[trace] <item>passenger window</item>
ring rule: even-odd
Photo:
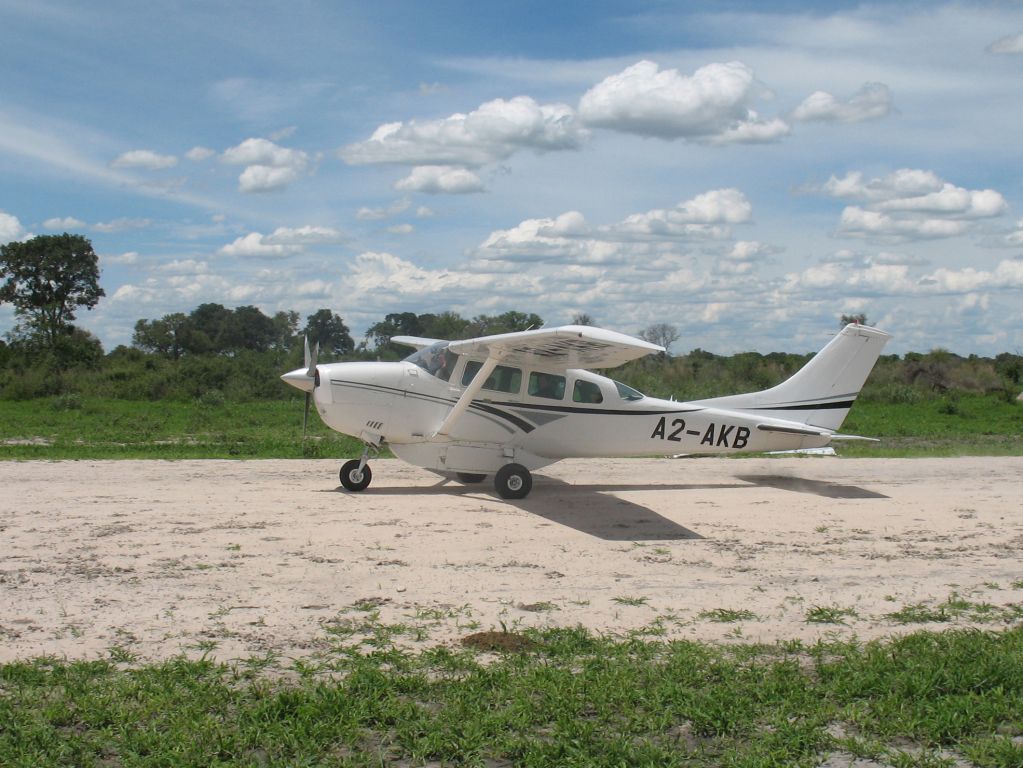
[[[580,380],[575,381],[573,393],[573,401],[579,403],[590,403],[594,404],[603,402],[603,397],[599,387],[596,383]]]
[[[539,372],[531,372],[529,379],[529,384],[528,391],[531,396],[561,400],[565,396],[566,381],[565,377],[558,375]]]
[[[483,385],[483,389],[513,394],[520,392],[522,373],[520,369],[504,366],[497,366]],[[467,361],[462,378],[462,386],[468,386],[482,367],[483,363],[476,361]]]

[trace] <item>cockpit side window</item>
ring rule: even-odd
[[[522,371],[517,368],[498,365],[483,384],[481,389],[497,391],[513,394],[517,394],[521,387]],[[462,378],[462,386],[468,386],[482,366],[480,361],[467,361]]]
[[[444,341],[419,350],[405,358],[405,362],[413,363],[430,374],[444,381],[448,381],[459,357],[447,349],[449,342]]]
[[[630,401],[634,401],[643,399],[646,396],[634,389],[618,381],[613,381],[616,387],[619,395],[623,400]]]
[[[603,397],[599,385],[593,382],[582,380],[576,380],[573,390],[573,401],[579,403],[590,403],[595,404],[603,402]]]
[[[564,376],[535,371],[530,373],[528,389],[529,395],[537,397],[561,400],[565,396],[566,380]]]

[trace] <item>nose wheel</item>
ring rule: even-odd
[[[526,497],[530,492],[532,485],[531,475],[527,468],[519,464],[511,463],[502,467],[495,475],[495,487],[499,495],[505,499],[521,499]]]

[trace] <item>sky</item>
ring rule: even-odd
[[[947,350],[984,355],[1023,351],[1023,2],[584,2],[324,1],[246,2],[0,0],[0,244],[66,231],[87,236],[99,255],[105,298],[75,321],[99,337],[107,350],[130,342],[134,323],[210,303],[310,314],[326,306],[343,317],[357,339],[389,312],[537,313],[551,326],[585,313],[599,325],[633,335],[655,323],[672,323],[681,335],[671,350],[814,352],[838,329],[841,314],[859,314],[893,334],[888,352]],[[0,307],[0,334],[17,322],[9,305]]]

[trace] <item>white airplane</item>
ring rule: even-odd
[[[480,483],[493,474],[497,494],[506,499],[522,499],[532,490],[531,472],[564,458],[782,451],[823,447],[835,440],[868,439],[836,434],[890,335],[874,328],[850,323],[797,373],[776,387],[759,392],[685,402],[648,397],[626,385],[584,369],[610,368],[665,349],[640,339],[595,327],[571,325],[453,341],[397,336],[391,340],[418,350],[400,362],[349,362],[318,365],[306,342],[306,366],[282,375],[283,380],[307,393],[325,424],[366,444],[362,457],[343,464],[339,480],[348,491],[362,491],[372,482],[368,456],[386,444],[401,460],[468,483]]]

